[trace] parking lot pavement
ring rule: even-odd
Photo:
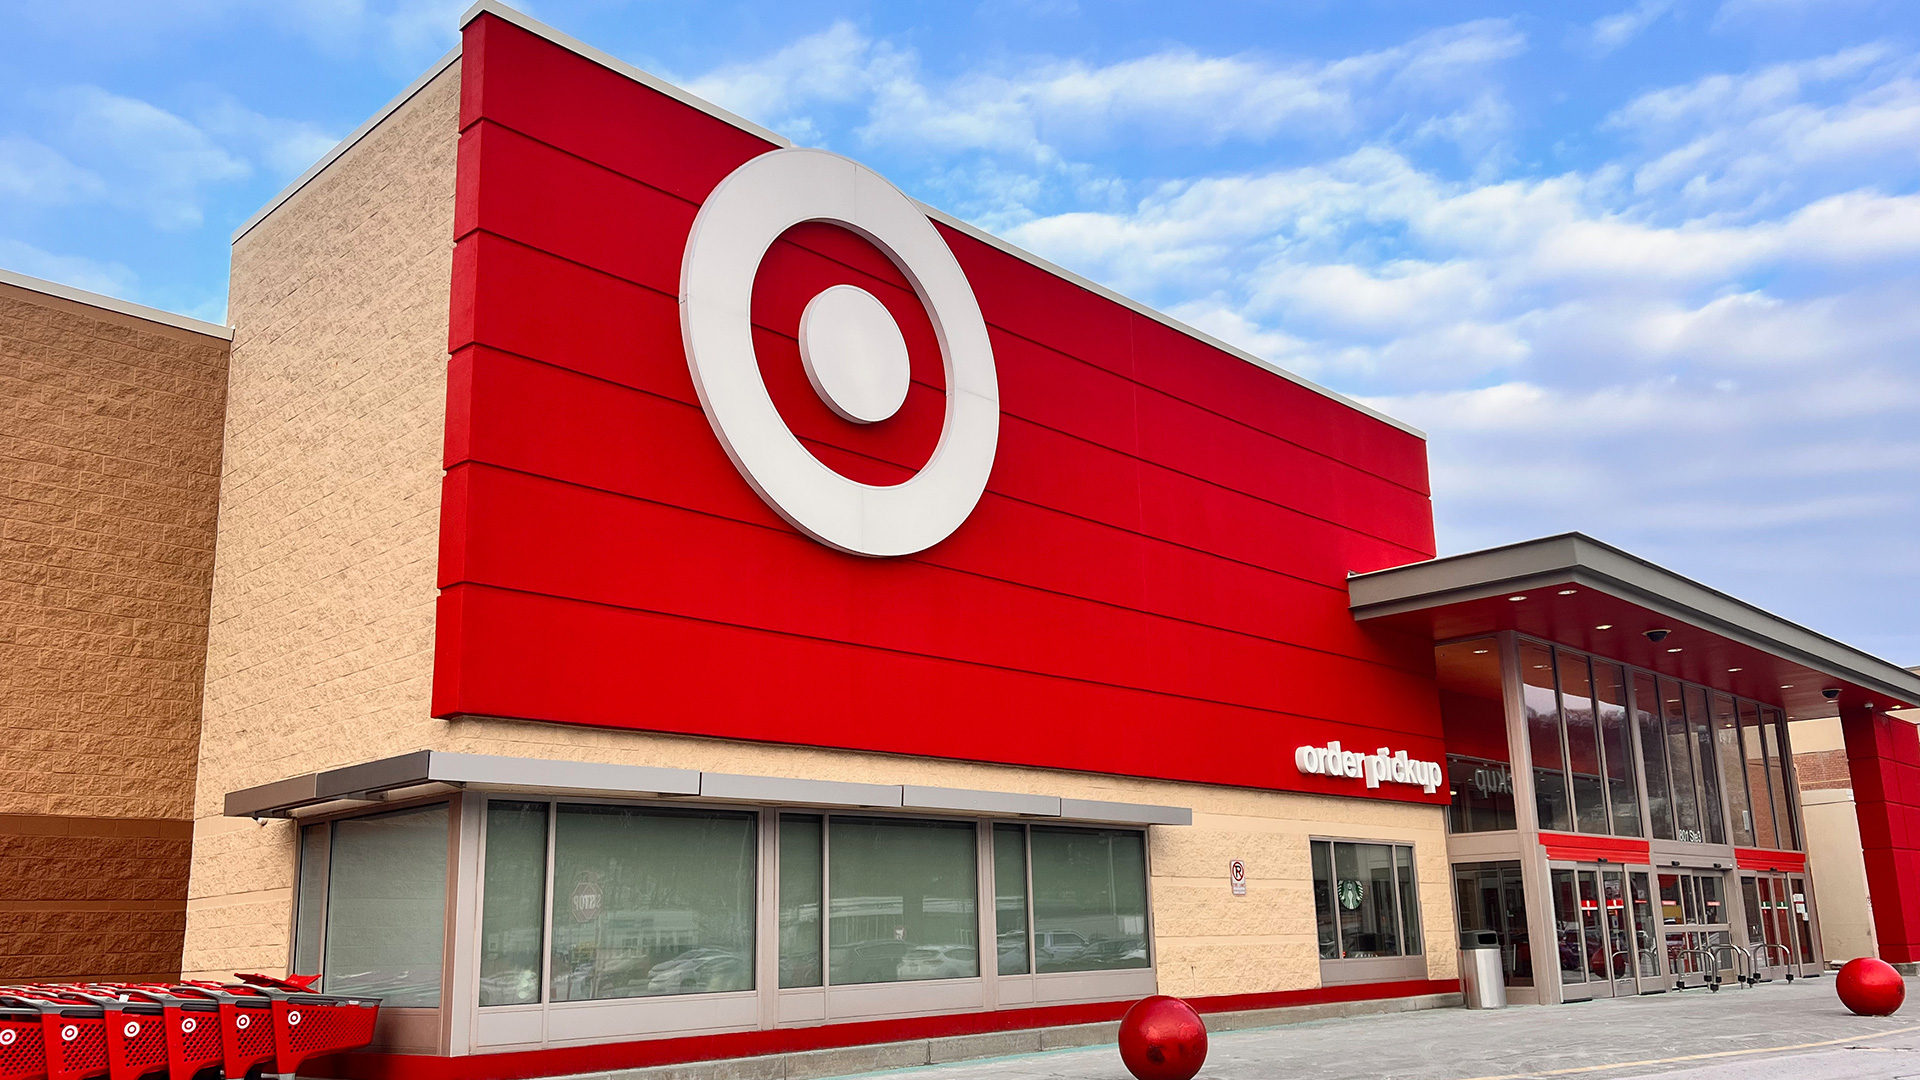
[[[1920,981],[1908,979],[1910,1008],[1889,1018],[1854,1017],[1837,1002],[1832,977],[1709,993],[1702,990],[1558,1006],[1479,1011],[1452,1009],[1328,1020],[1213,1035],[1201,1080],[1482,1080],[1561,1077],[1615,1080],[1654,1075],[1687,1080],[1880,1080],[1920,1076]],[[1130,1080],[1113,1045],[901,1070],[881,1075],[919,1080]]]

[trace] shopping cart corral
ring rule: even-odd
[[[372,1039],[380,999],[326,994],[310,989],[317,977],[238,975],[235,982],[187,981],[163,984],[36,984],[0,988],[0,1080],[141,1080],[165,1076],[166,1080],[240,1080],[272,1076],[290,1079],[307,1059],[366,1046]]]

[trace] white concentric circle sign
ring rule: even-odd
[[[795,527],[836,549],[868,556],[898,556],[926,549],[950,535],[969,516],[985,488],[996,450],[999,414],[996,371],[984,320],[963,270],[922,210],[878,174],[841,156],[812,149],[785,149],[753,158],[730,174],[707,199],[695,221],[684,256],[680,298],[682,331],[691,373],[709,421],[737,468],[767,503]],[[754,277],[768,248],[788,228],[814,220],[850,228],[884,252],[912,284],[931,321],[941,350],[947,388],[943,431],[931,458],[917,474],[897,486],[869,486],[838,474],[811,454],[782,420],[759,372],[749,318]],[[813,298],[803,315],[800,336],[804,367],[818,395],[839,416],[854,423],[875,423],[895,414],[905,401],[909,384],[904,338],[879,300],[856,286],[836,285]]]

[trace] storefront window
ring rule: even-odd
[[[551,956],[551,1001],[571,1001],[747,990],[754,988],[754,900],[757,847],[754,815],[747,813],[561,804],[557,809],[554,864],[554,911]]]
[[[823,975],[821,917],[823,889],[823,821],[819,815],[783,815],[779,817],[778,852],[778,898],[779,986],[783,988],[820,986]]]
[[[995,910],[998,963],[998,973],[1004,975],[1027,974],[1030,969],[1027,915],[1028,903],[1026,875],[1027,869],[1025,829],[1020,825],[998,824],[993,829]]]
[[[1450,796],[1449,829],[1455,833],[1511,830],[1516,828],[1508,737],[1497,640],[1486,638],[1440,646],[1435,649],[1436,670],[1447,759]]]
[[[1607,799],[1600,761],[1598,724],[1592,694],[1590,674],[1586,657],[1563,650],[1555,650],[1561,705],[1569,756],[1569,773],[1573,794],[1576,827],[1579,832],[1604,834],[1609,831]]]
[[[1754,845],[1753,816],[1746,781],[1744,758],[1740,743],[1736,705],[1732,696],[1717,692],[1712,698],[1712,717],[1715,745],[1720,767],[1720,774],[1725,787],[1730,818],[1728,824],[1732,844],[1750,847]]]
[[[1676,840],[1695,843],[1707,842],[1700,811],[1699,789],[1694,774],[1692,737],[1687,725],[1679,683],[1661,677],[1658,681],[1658,698],[1665,724],[1665,738],[1675,816]]]
[[[1715,758],[1715,742],[1709,710],[1707,693],[1702,687],[1688,685],[1683,695],[1695,759],[1695,774],[1699,794],[1705,842],[1715,844],[1725,843],[1725,835],[1719,779],[1720,771]]]
[[[1144,834],[1135,831],[1070,829],[1036,826],[1030,829],[1036,971],[1043,972],[1125,969],[1148,967],[1146,882]]]
[[[479,1004],[485,1006],[532,1003],[540,999],[540,967],[543,948],[548,804],[493,800],[487,804],[486,839],[482,904]]]
[[[303,827],[301,833],[298,873],[293,971],[297,974],[315,974],[321,972],[321,939],[324,922],[327,848],[330,825],[317,824]]]
[[[1780,848],[1797,850],[1800,846],[1792,812],[1789,764],[1790,751],[1786,730],[1786,723],[1779,710],[1764,707],[1761,711],[1764,719],[1763,738],[1767,754],[1767,768],[1771,790],[1776,833]]]
[[[1611,831],[1616,835],[1637,837],[1642,835],[1638,785],[1636,781],[1631,729],[1627,720],[1627,702],[1623,668],[1618,665],[1595,659],[1592,664],[1594,698],[1604,757],[1611,812]]]
[[[1311,845],[1317,913],[1321,922],[1321,954],[1324,959],[1349,959],[1417,955],[1421,949],[1418,927],[1417,883],[1413,869],[1412,849],[1406,846],[1315,840]],[[1333,949],[1328,949],[1327,929],[1333,929]]]
[[[332,822],[327,880],[323,970],[328,993],[382,996],[387,1007],[435,1007],[440,1004],[448,846],[449,809],[442,805]]]
[[[829,825],[829,979],[835,985],[975,977],[980,973],[976,905],[976,827],[968,823],[833,817]]]
[[[1539,828],[1548,831],[1566,831],[1572,827],[1551,652],[1546,646],[1524,641],[1519,648],[1526,727],[1531,758]]]
[[[1770,788],[1771,784],[1760,722],[1760,710],[1752,702],[1741,702],[1739,706],[1741,744],[1754,824],[1755,842],[1762,848],[1780,848]]]
[[[1671,770],[1669,765],[1660,701],[1654,677],[1644,672],[1635,672],[1633,679],[1633,710],[1646,772],[1649,814],[1653,836],[1658,839],[1677,840],[1671,790]]]
[[[1340,959],[1340,946],[1335,916],[1334,879],[1332,867],[1331,844],[1315,841],[1311,846],[1311,858],[1313,875],[1318,947],[1321,960]]]

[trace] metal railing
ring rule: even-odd
[[[1670,951],[1669,955],[1675,957],[1699,955],[1705,958],[1705,970],[1698,972],[1684,972],[1676,969],[1673,973],[1675,980],[1675,989],[1682,991],[1688,988],[1685,977],[1690,974],[1700,974],[1703,980],[1701,984],[1716,993],[1722,981],[1717,964],[1710,950],[1701,946]]]
[[[1785,969],[1785,977],[1789,985],[1794,979],[1796,974],[1793,953],[1787,946],[1775,943],[1762,943],[1753,946],[1754,953],[1763,956],[1767,954],[1769,950],[1777,950],[1784,956],[1784,962],[1781,966]],[[1756,972],[1756,982],[1758,977]]]
[[[1726,966],[1734,972],[1736,981],[1750,990],[1758,981],[1757,967],[1753,954],[1747,948],[1730,943],[1721,942],[1705,946],[1706,950],[1710,955],[1717,949],[1728,949],[1736,958]],[[1745,958],[1745,971],[1744,975],[1738,958]]]

